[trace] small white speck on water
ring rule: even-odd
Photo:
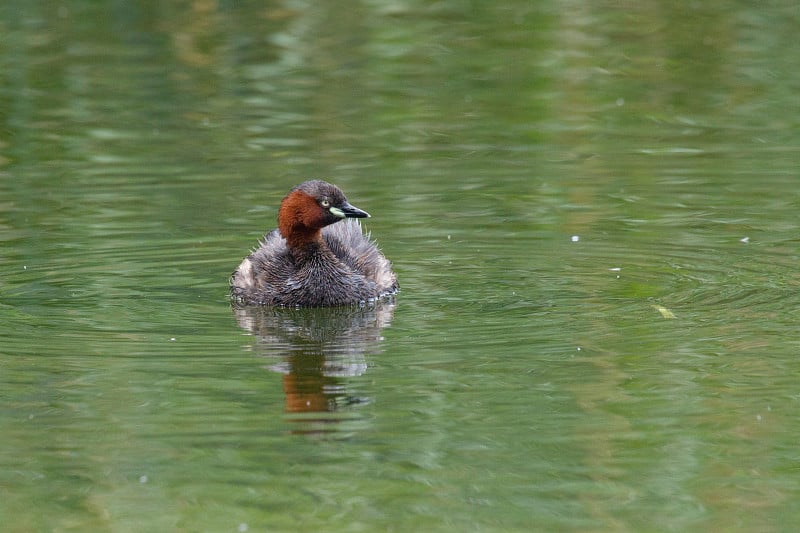
[[[139,478],[139,482],[143,484],[147,483],[148,481],[148,476],[146,475],[141,475]]]
[[[619,107],[623,106],[625,102],[624,98],[621,98],[621,97],[616,100],[616,105]]]
[[[571,242],[579,242],[580,238],[578,235],[573,235],[571,238]]]
[[[169,340],[172,342],[176,341],[176,338],[174,337],[170,338]]]
[[[741,239],[740,240],[741,243],[749,243],[749,238],[750,237],[746,236]]]

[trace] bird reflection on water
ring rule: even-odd
[[[340,430],[339,423],[353,418],[352,406],[367,403],[369,399],[354,394],[347,385],[347,379],[363,375],[368,369],[367,357],[382,352],[382,330],[390,325],[395,309],[394,298],[366,306],[350,306],[319,308],[253,307],[234,307],[233,312],[239,326],[254,335],[253,351],[271,361],[265,368],[283,374],[283,386],[285,394],[285,411],[289,419],[301,426],[294,432],[308,434],[324,434]]]

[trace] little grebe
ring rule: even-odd
[[[307,306],[328,306],[364,303],[394,294],[398,289],[398,283],[390,263],[362,230],[358,221],[349,219],[370,217],[368,213],[349,204],[341,190],[332,184],[319,180],[305,181],[291,190],[281,203],[278,216],[278,229],[267,234],[258,248],[242,261],[230,279],[232,298],[238,303],[250,305]]]

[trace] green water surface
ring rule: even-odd
[[[0,525],[2,531],[370,532],[531,531],[794,531],[800,521],[800,273],[800,53],[800,10],[790,2],[528,2],[422,1],[120,2],[9,0],[0,5]],[[351,202],[374,215],[365,224],[395,267],[402,289],[396,300],[374,308],[321,310],[233,310],[228,299],[227,276],[275,221],[278,203],[290,187],[311,176],[340,184]]]

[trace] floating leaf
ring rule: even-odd
[[[654,308],[661,313],[662,316],[667,319],[675,319],[676,317],[674,313],[672,311],[665,307],[660,305],[653,305]]]

